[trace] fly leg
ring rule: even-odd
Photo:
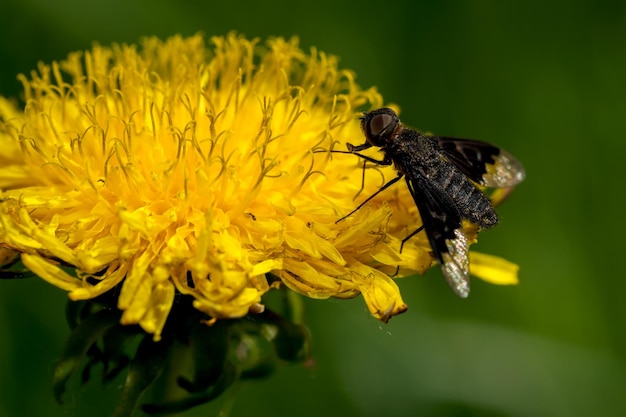
[[[400,252],[401,254],[404,245],[406,242],[418,233],[424,229],[424,227],[423,225],[421,226],[412,232],[401,241]]]
[[[371,200],[380,193],[386,189],[400,180],[404,175],[400,173],[398,176],[384,184],[380,189],[370,196],[349,213],[338,220],[334,223],[338,223],[353,214],[360,209]],[[416,232],[411,235],[416,233]]]

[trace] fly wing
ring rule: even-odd
[[[462,298],[466,298],[469,294],[470,287],[469,282],[469,245],[468,240],[461,227],[454,230],[455,238],[446,240],[446,244],[448,251],[442,255],[444,261],[441,265],[442,272],[448,283],[455,293]]]
[[[524,168],[516,158],[506,151],[491,144],[482,141],[443,137],[430,137],[439,151],[464,174],[473,181],[488,187],[501,188],[513,187],[522,181],[525,177]]]
[[[406,177],[406,182],[419,211],[427,237],[433,252],[440,265],[443,275],[454,292],[463,299],[469,295],[469,263],[468,259],[469,245],[467,238],[463,232],[461,215],[452,200],[444,193],[437,189],[425,177],[413,175],[413,178]]]

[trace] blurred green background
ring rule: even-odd
[[[369,315],[362,300],[306,301],[308,322],[313,335],[315,367],[284,366],[269,380],[238,384],[230,416],[551,416],[626,415],[626,346],[625,317],[626,273],[619,262],[626,250],[623,202],[626,148],[626,2],[589,0],[528,2],[476,1],[363,1],[358,2],[271,0],[249,2],[163,1],[85,1],[3,0],[0,10],[0,95],[13,96],[20,94],[16,74],[34,68],[38,62],[64,58],[68,52],[91,47],[92,43],[134,42],[145,35],[195,34],[222,35],[234,29],[249,36],[299,35],[302,48],[314,47],[339,56],[341,66],[356,71],[360,86],[377,86],[387,101],[400,105],[404,123],[438,134],[487,140],[507,148],[524,163],[529,177],[500,209],[502,225],[483,234],[476,250],[505,257],[520,264],[520,286],[498,287],[474,279],[469,300],[455,298],[438,271],[398,281],[410,310],[384,326]],[[0,281],[0,416],[106,416],[119,393],[119,385],[74,387],[62,407],[53,402],[50,385],[51,374],[68,332],[64,319],[65,293],[40,281]],[[220,401],[185,414],[191,416],[217,415],[224,403]]]

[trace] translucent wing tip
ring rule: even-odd
[[[483,184],[489,187],[494,187],[501,188],[512,187],[520,183],[525,179],[526,175],[525,171],[521,163],[509,153],[503,150],[500,150],[500,154],[495,157],[495,163],[488,167],[488,172],[483,177]]]
[[[455,229],[455,239],[445,241],[449,252],[442,254],[443,262],[441,266],[442,273],[455,294],[462,298],[467,298],[470,290],[469,271],[469,258],[468,260],[469,244],[467,238],[461,229]]]

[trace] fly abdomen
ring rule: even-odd
[[[498,217],[488,197],[487,197],[479,190],[472,185],[474,191],[471,194],[465,205],[465,210],[461,210],[463,217],[480,226],[483,228],[488,228],[494,226],[498,223]]]
[[[492,227],[498,223],[498,217],[489,199],[470,181],[462,173],[455,169],[439,170],[435,180],[454,203],[460,213],[462,218],[466,219],[484,228]]]

